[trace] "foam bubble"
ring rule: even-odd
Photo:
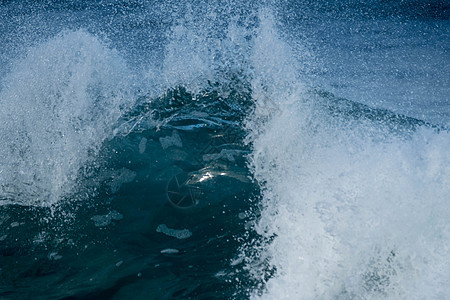
[[[168,249],[164,249],[160,251],[160,253],[165,254],[178,254],[179,252],[179,250],[178,249],[166,248]]]
[[[156,229],[156,232],[159,232],[178,239],[186,239],[192,236],[192,231],[191,233],[188,229],[184,229],[178,230],[180,229],[174,229],[167,227],[168,226],[164,224],[160,224]]]
[[[177,147],[181,147],[183,146],[181,138],[176,131],[173,131],[172,135],[171,136],[161,137],[159,140],[163,149],[166,149],[172,146]]]
[[[111,182],[108,184],[112,193],[115,193],[119,191],[123,184],[132,182],[135,178],[136,177],[136,173],[128,169],[124,168],[121,169],[116,171],[111,174],[111,178],[112,178]]]
[[[139,145],[139,153],[142,154],[145,152],[147,144],[147,138],[143,137],[140,142]]]
[[[113,220],[116,221],[123,219],[123,215],[120,213],[114,210],[105,215],[96,215],[91,218],[91,219],[96,227],[104,227],[110,225]]]

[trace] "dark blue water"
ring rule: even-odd
[[[141,299],[216,297],[229,297],[236,293],[235,278],[242,277],[230,264],[242,240],[246,239],[245,228],[252,199],[258,195],[258,186],[252,182],[245,159],[250,150],[243,143],[244,132],[240,126],[249,101],[244,95],[234,95],[224,99],[211,92],[193,100],[192,95],[181,88],[169,91],[162,97],[151,102],[145,97],[138,99],[142,104],[123,116],[122,125],[115,137],[103,143],[94,161],[81,167],[77,190],[46,208],[29,206],[5,205],[2,209],[2,230],[5,234],[2,244],[2,295],[8,298],[31,298],[37,294],[44,298],[71,298],[93,299],[134,296]],[[163,124],[156,129],[149,129],[141,120],[153,111],[157,120]],[[13,203],[20,193],[10,192],[5,201]],[[132,127],[124,129],[128,122],[134,122]]]
[[[450,6],[444,1],[275,1],[264,3],[215,1],[208,3],[169,1],[2,1],[0,5],[0,299],[435,299],[449,297],[450,185],[449,130]]]

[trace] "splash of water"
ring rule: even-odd
[[[95,156],[104,140],[111,136],[115,123],[120,117],[133,103],[131,88],[133,77],[128,70],[124,61],[117,52],[109,48],[96,37],[82,30],[72,32],[65,32],[29,50],[23,57],[15,62],[10,73],[4,78],[0,98],[2,110],[0,112],[0,139],[2,146],[0,152],[2,167],[0,175],[0,199],[1,203],[48,206],[74,191],[80,168]]]
[[[172,27],[161,69],[151,68],[142,84],[157,87],[156,95],[181,85],[193,95],[201,94],[213,86],[219,96],[214,99],[221,101],[237,89],[243,94],[250,93],[254,103],[253,111],[247,120],[248,141],[253,151],[249,158],[254,177],[263,190],[262,211],[255,230],[261,237],[270,241],[261,248],[256,258],[246,256],[247,266],[255,276],[262,276],[259,267],[263,266],[276,271],[266,279],[264,292],[254,291],[253,298],[281,299],[348,298],[437,298],[449,294],[445,283],[450,281],[449,229],[446,221],[450,216],[448,205],[450,166],[447,150],[450,145],[449,133],[414,124],[393,134],[393,128],[404,126],[396,123],[388,126],[379,121],[351,114],[345,107],[333,114],[324,105],[323,96],[311,93],[302,69],[311,55],[301,46],[295,52],[281,37],[270,11],[262,10],[257,21],[247,28],[240,27],[238,19],[224,26],[218,38],[197,20],[178,24]],[[8,147],[0,147],[0,203],[47,206],[57,202],[77,189],[84,166],[98,163],[95,159],[104,141],[122,131],[116,130],[123,115],[134,107],[134,85],[136,81],[120,54],[103,43],[95,36],[82,30],[62,33],[30,49],[21,60],[17,60],[3,80],[0,95],[0,142]],[[208,106],[204,102],[178,97],[190,103],[178,103],[181,108],[192,103]],[[107,214],[95,219],[101,224],[114,218]],[[124,133],[128,134],[136,127],[134,122]],[[141,98],[148,103],[152,95]]]
[[[342,299],[355,298],[374,299],[441,298],[450,293],[448,289],[450,252],[448,246],[450,240],[448,220],[450,213],[448,203],[450,191],[450,158],[447,153],[450,143],[450,133],[416,125],[397,133],[385,128],[393,126],[346,113],[330,114],[305,88],[293,67],[296,63],[288,45],[279,38],[272,19],[262,15],[260,30],[254,47],[253,62],[255,71],[252,94],[256,101],[254,111],[247,124],[249,142],[254,150],[249,160],[254,176],[263,189],[263,208],[255,229],[263,238],[270,240],[256,259],[248,256],[250,270],[256,276],[264,278],[264,260],[276,274],[267,280],[263,292],[254,292],[252,298],[275,299]],[[403,127],[399,124],[392,127]]]

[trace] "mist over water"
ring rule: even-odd
[[[450,155],[448,67],[448,8],[444,3],[404,1],[400,4],[373,0],[368,3],[356,1],[326,2],[208,3],[125,1],[71,1],[38,3],[9,1],[0,5],[0,54],[0,230],[0,296],[6,299],[46,298],[65,299],[123,299],[132,296],[138,299],[442,299],[450,295],[449,282]]]

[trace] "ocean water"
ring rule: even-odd
[[[0,5],[0,299],[445,299],[450,297],[450,53],[450,6],[444,1],[356,1],[215,1],[201,2],[129,0],[69,1],[1,1]]]

